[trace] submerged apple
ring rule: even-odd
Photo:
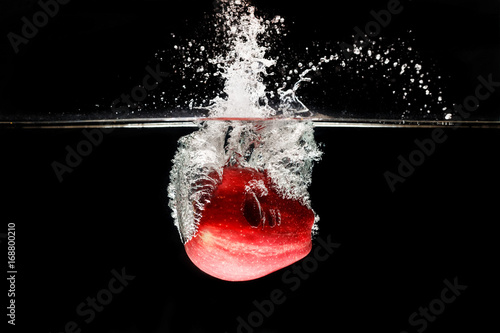
[[[225,167],[221,182],[206,203],[195,235],[185,245],[186,252],[193,263],[204,272],[217,278],[229,281],[242,281],[256,279],[289,265],[303,258],[310,252],[312,245],[311,235],[315,217],[314,212],[296,200],[284,199],[276,192],[266,172],[260,172],[254,169],[237,167]]]

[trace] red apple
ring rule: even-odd
[[[312,246],[311,235],[315,217],[313,211],[295,200],[283,199],[276,191],[266,172],[260,172],[254,169],[235,167],[225,167],[223,174],[222,181],[213,193],[202,212],[197,232],[185,245],[186,252],[193,263],[204,272],[220,279],[230,281],[242,281],[256,279],[289,265],[305,257],[310,251]]]

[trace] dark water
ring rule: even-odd
[[[246,319],[256,308],[252,302],[269,300],[271,292],[276,289],[280,292],[277,305],[254,331],[259,332],[294,332],[321,330],[351,332],[376,329],[393,332],[416,332],[423,324],[412,326],[407,322],[410,315],[441,296],[445,279],[468,287],[427,327],[427,332],[449,332],[465,329],[485,329],[493,321],[495,309],[487,303],[494,295],[495,282],[493,270],[498,252],[496,229],[500,183],[497,144],[500,134],[497,130],[448,130],[446,142],[437,145],[434,153],[392,192],[384,178],[385,171],[397,172],[399,154],[406,158],[416,149],[415,141],[432,137],[431,130],[388,130],[354,129],[316,130],[316,139],[325,144],[323,161],[315,166],[311,189],[312,206],[321,218],[314,249],[327,241],[341,244],[332,254],[320,253],[322,261],[307,260],[308,275],[287,268],[255,281],[230,284],[205,275],[189,262],[167,209],[166,186],[177,139],[190,131],[184,129],[162,130],[117,130],[103,136],[102,142],[69,173],[64,174],[61,184],[51,165],[55,160],[65,164],[66,146],[77,147],[85,138],[81,131],[5,131],[0,134],[3,180],[2,189],[3,231],[9,221],[16,223],[17,251],[17,331],[61,332],[67,322],[75,321],[84,332],[237,332],[239,316]],[[129,276],[128,284],[107,303],[106,292],[113,277],[112,269]],[[99,295],[106,304],[91,311],[86,298]],[[259,314],[252,321],[259,324]]]

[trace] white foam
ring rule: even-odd
[[[213,192],[222,179],[223,166],[228,165],[267,171],[278,193],[284,198],[297,200],[307,207],[311,207],[308,190],[311,180],[313,164],[321,158],[321,152],[314,140],[312,123],[287,120],[264,120],[251,122],[233,121],[209,121],[199,130],[180,139],[178,151],[174,158],[170,184],[168,190],[170,200],[169,205],[172,210],[172,215],[184,242],[186,242],[195,235],[201,215]],[[268,190],[260,183],[250,183],[246,186],[263,194]]]

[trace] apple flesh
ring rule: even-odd
[[[266,172],[260,172],[254,169],[235,167],[224,167],[222,181],[208,200],[202,213],[197,232],[184,246],[190,260],[200,269],[211,276],[228,281],[244,281],[259,278],[289,265],[303,258],[310,252],[312,245],[311,235],[315,217],[313,211],[295,200],[284,199],[276,192]]]

